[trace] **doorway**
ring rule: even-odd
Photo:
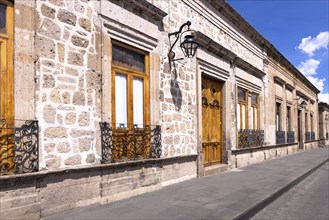
[[[298,139],[299,149],[303,149],[303,145],[302,138],[303,137],[302,132],[302,111],[300,110],[298,110]]]
[[[221,82],[205,76],[202,76],[202,152],[204,156],[204,166],[207,166],[220,163],[222,162],[222,88],[223,86]]]

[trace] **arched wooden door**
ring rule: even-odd
[[[222,96],[221,92],[222,88],[222,84],[218,81],[216,81],[210,78],[203,76],[202,79],[202,149],[204,157],[204,166],[206,166],[222,162],[222,128],[221,124],[222,118]]]

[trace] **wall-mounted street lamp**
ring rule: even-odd
[[[192,58],[196,53],[198,46],[198,45],[195,41],[194,34],[193,36],[194,31],[190,29],[191,22],[187,21],[186,23],[182,24],[179,30],[175,32],[171,33],[168,34],[169,40],[171,44],[170,40],[172,36],[176,37],[175,41],[174,42],[171,46],[168,55],[170,67],[171,67],[171,62],[179,60],[182,60],[183,58],[174,59],[175,57],[175,52],[171,50],[173,50],[173,49],[179,38],[180,40],[180,46],[183,52],[184,56],[188,58]],[[182,31],[185,26],[189,27],[186,31],[182,32]],[[184,40],[182,39],[184,36]]]

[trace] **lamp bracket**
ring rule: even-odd
[[[182,31],[185,26],[188,26],[188,31],[191,24],[191,22],[189,21],[185,22],[187,23],[182,24],[178,31],[174,32],[168,34],[169,40],[170,41],[171,36],[175,36],[176,38],[174,42],[171,46],[168,54],[169,62],[170,64],[173,60],[174,61],[185,59],[184,58],[172,59],[175,57],[175,53],[172,50],[175,45],[177,42]]]

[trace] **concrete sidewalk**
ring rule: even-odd
[[[329,148],[320,148],[311,150],[249,166],[241,169],[232,170],[208,177],[192,180],[166,187],[158,191],[144,194],[131,198],[104,205],[94,205],[77,209],[61,214],[50,216],[43,219],[236,219],[245,219],[251,216],[264,207],[283,193],[295,185],[318,168],[327,162],[329,157]]]

